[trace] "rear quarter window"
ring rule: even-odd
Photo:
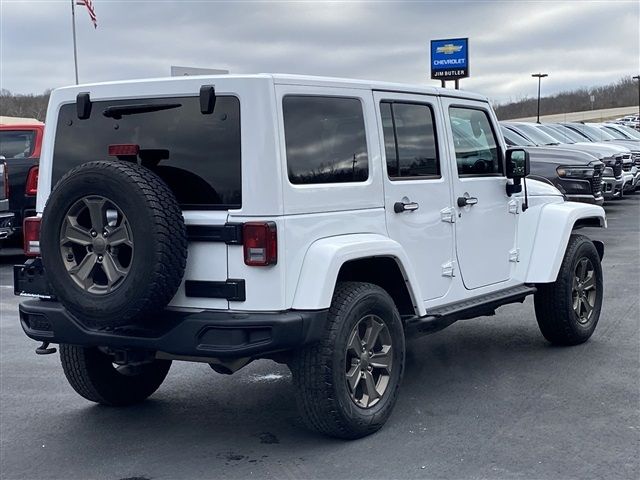
[[[340,97],[287,95],[283,100],[283,111],[288,177],[291,184],[323,184],[330,183],[363,182],[368,179],[368,155],[362,102],[356,98]]]
[[[75,103],[62,106],[58,118],[53,158],[52,186],[56,184],[65,173],[83,163],[94,160],[133,161],[130,157],[122,158],[108,156],[109,145],[134,144],[140,146],[137,161],[156,173],[169,185],[183,209],[216,209],[237,208],[241,207],[241,171],[240,104],[235,96],[218,96],[213,114],[205,115],[200,112],[199,97],[181,97],[153,99],[132,99],[93,103],[89,119],[78,120]],[[172,107],[159,110],[127,113],[126,106],[141,105]],[[110,114],[115,108],[123,108],[121,116]]]

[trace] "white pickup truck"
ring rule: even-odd
[[[63,369],[72,387],[88,400],[110,405],[127,405],[144,400],[161,385],[173,360],[207,362],[218,372],[231,374],[254,359],[267,358],[290,365],[301,411],[310,426],[333,437],[358,438],[378,430],[390,415],[397,398],[405,364],[405,338],[437,331],[459,320],[493,314],[498,307],[534,295],[535,313],[544,338],[555,344],[572,345],[586,341],[597,327],[603,296],[601,261],[604,246],[576,233],[582,227],[606,227],[605,212],[600,206],[567,202],[553,186],[526,179],[529,155],[522,149],[507,149],[488,99],[470,92],[400,84],[301,76],[260,74],[172,78],[83,85],[55,90],[51,96],[39,175],[36,216],[25,220],[26,249],[34,258],[14,268],[16,294],[40,297],[22,301],[19,315],[26,335],[43,343],[37,353],[55,353],[50,343],[59,344]]]

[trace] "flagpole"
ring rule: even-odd
[[[72,22],[73,41],[74,55],[75,77],[75,81],[76,85],[79,83],[78,78],[78,69],[77,54],[76,35],[75,12],[75,0],[71,0]]]

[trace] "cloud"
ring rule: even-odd
[[[536,85],[529,75],[536,70],[551,74],[543,83],[543,92],[552,93],[568,88],[605,84],[625,75],[638,75],[640,50],[637,26],[640,22],[640,3],[636,1],[550,2],[435,1],[431,2],[254,2],[94,0],[99,29],[94,30],[83,7],[76,7],[80,82],[89,82],[168,75],[171,64],[228,69],[234,73],[279,72],[351,77],[438,85],[428,77],[430,39],[469,36],[471,77],[462,81],[462,87],[483,93],[498,101],[535,94]],[[69,1],[30,1],[0,0],[0,85],[18,93],[33,93],[73,83],[73,58]]]

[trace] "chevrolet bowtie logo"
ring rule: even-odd
[[[460,45],[446,44],[440,47],[437,47],[437,53],[443,53],[448,55],[451,54],[459,52],[463,47]]]

